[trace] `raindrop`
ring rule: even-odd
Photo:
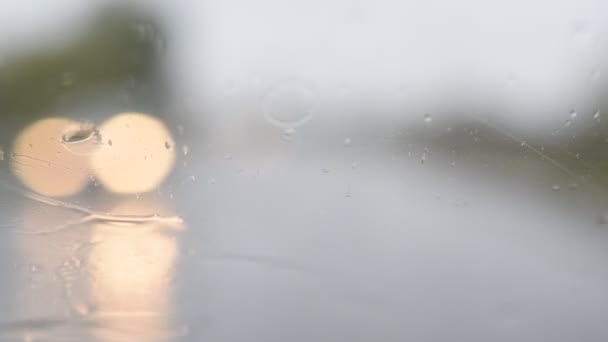
[[[294,127],[289,127],[282,131],[281,138],[286,141],[291,141],[294,139],[297,132]]]
[[[560,190],[560,186],[556,184],[552,186],[552,190],[554,191],[558,191]]]
[[[351,169],[354,170],[356,170],[358,168],[358,164],[357,162],[353,162],[351,165]]]
[[[322,172],[325,173],[329,173],[329,169],[327,168],[322,168]]]
[[[4,152],[1,146],[0,149],[0,161],[3,161],[4,159]]]
[[[193,175],[190,177],[192,181],[196,181],[196,179],[194,175]]]
[[[167,140],[166,142],[165,140],[164,145],[167,150],[170,150],[171,148],[171,146]]]
[[[571,120],[566,120],[564,126],[567,127],[571,125]]]
[[[430,126],[432,123],[432,118],[430,114],[426,113],[423,118],[424,122],[427,126]]]
[[[426,152],[423,152],[421,156],[421,164],[424,164],[427,158],[427,156]]]
[[[94,308],[90,305],[84,302],[78,302],[73,304],[72,303],[72,307],[76,313],[80,316],[86,316],[92,313],[93,309]]]
[[[262,107],[266,120],[274,126],[283,128],[296,127],[308,121],[312,116],[314,108],[316,104],[316,93],[311,85],[304,81],[300,80],[291,80],[278,83],[272,87],[263,98]]]
[[[111,146],[113,145],[112,141],[110,138],[108,141],[108,145]]]
[[[81,155],[88,155],[96,151],[102,143],[101,142],[101,136],[95,126],[91,123],[75,123],[67,126],[62,132],[61,139],[60,137],[61,146],[68,151],[74,154]]]
[[[75,74],[72,72],[64,72],[61,77],[61,82],[62,86],[67,87],[71,86],[74,84],[75,78]]]
[[[230,154],[225,154],[224,157],[225,160],[232,160],[232,155]]]
[[[98,137],[98,132],[95,126],[91,123],[79,123],[81,124],[70,125],[64,130],[61,138],[62,142],[70,144],[73,143],[78,143],[86,141],[90,139]]]
[[[187,156],[189,152],[189,147],[188,145],[184,145],[183,144],[182,149],[184,156]]]
[[[599,109],[595,111],[592,117],[593,117],[593,119],[599,120],[600,118],[600,111]]]
[[[349,147],[350,146],[352,142],[351,138],[347,138],[349,137],[345,138],[343,144],[345,147]]]
[[[570,113],[570,117],[573,119],[577,117],[578,114],[576,110],[572,110]]]

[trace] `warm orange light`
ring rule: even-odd
[[[99,135],[104,143],[91,158],[91,164],[96,176],[108,191],[118,193],[143,193],[153,190],[164,180],[171,170],[175,161],[175,144],[171,135],[165,126],[160,121],[142,113],[123,113],[115,116],[101,125],[99,129]]]
[[[35,192],[49,196],[58,197],[71,195],[80,192],[86,185],[89,179],[89,168],[88,157],[81,153],[75,153],[68,148],[63,140],[63,135],[67,127],[73,127],[79,123],[63,118],[48,118],[36,122],[24,129],[14,141],[11,162],[11,170],[24,185]],[[97,147],[90,145],[89,150]],[[95,144],[90,141],[86,144]]]
[[[101,330],[94,333],[97,341],[109,341],[122,336],[124,340],[140,340],[144,341],[162,339],[175,333],[166,317],[172,309],[172,297],[171,289],[175,263],[178,253],[177,241],[164,231],[163,223],[153,222],[135,225],[124,225],[100,222],[92,226],[91,241],[97,241],[91,248],[88,257],[88,264],[91,277],[90,290],[91,301],[96,310],[95,315],[113,328],[107,331]],[[143,199],[138,200],[134,199],[123,203],[109,212],[114,215],[145,215],[151,212],[158,212],[163,209],[161,204]]]

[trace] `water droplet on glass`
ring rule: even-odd
[[[281,138],[286,141],[292,141],[295,137],[296,132],[295,128],[291,127],[284,129],[281,135]]]
[[[232,155],[230,154],[225,154],[224,157],[225,160],[232,160]]]
[[[93,309],[92,306],[84,302],[83,302],[72,303],[72,307],[76,313],[80,316],[86,316],[92,313]]]
[[[87,122],[68,126],[64,130],[61,138],[62,142],[70,144],[73,143],[78,143],[92,139],[98,137],[98,133],[95,126],[91,123]]]
[[[570,113],[570,117],[574,119],[575,118],[579,115],[578,114],[576,110],[572,110]]]
[[[560,190],[560,186],[556,184],[552,186],[552,190],[554,191],[558,191]]]
[[[87,122],[71,124],[64,128],[59,141],[60,141],[64,149],[74,154],[81,155],[88,155],[96,151],[102,143],[101,142],[101,136],[94,124]]]
[[[596,110],[593,115],[593,117],[592,115],[593,119],[599,120],[600,118],[600,110]]]
[[[112,141],[110,138],[108,141],[108,145],[111,146],[113,145]]]
[[[291,80],[278,83],[269,90],[263,98],[262,107],[266,120],[274,126],[283,128],[294,127],[298,126],[308,121],[312,116],[314,108],[316,104],[316,94],[312,86],[306,82],[301,80]]]
[[[347,137],[346,139],[345,137],[343,144],[345,147],[349,147],[351,145],[352,141],[351,139]]]
[[[571,120],[566,120],[564,126],[567,127],[571,125]]]
[[[72,72],[64,72],[61,77],[61,85],[65,87],[68,87],[73,85],[75,80],[75,74]]]
[[[167,140],[166,142],[165,140],[164,145],[167,150],[170,150],[171,148],[171,146]]]
[[[325,173],[329,173],[329,169],[327,168],[322,168],[322,172]]]
[[[194,175],[193,175],[190,177],[192,181],[196,181],[196,179]]]
[[[432,118],[430,114],[426,113],[423,118],[424,122],[427,126],[430,126],[432,123]]]
[[[4,159],[4,152],[1,146],[0,149],[0,161],[3,161]]]
[[[423,152],[421,156],[421,164],[424,164],[427,159],[427,155],[426,152]]]
[[[184,156],[187,156],[189,152],[189,147],[188,145],[184,145],[183,144],[182,149]]]
[[[351,169],[354,170],[356,170],[358,168],[358,164],[357,162],[353,162],[351,165]]]

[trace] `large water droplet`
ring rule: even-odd
[[[595,111],[592,117],[593,117],[593,119],[599,120],[600,118],[600,111],[599,109]]]
[[[281,135],[281,138],[286,141],[291,141],[294,139],[297,132],[295,128],[291,127],[284,129]]]
[[[262,108],[266,119],[269,123],[275,126],[283,128],[296,127],[308,121],[312,116],[314,108],[316,104],[316,94],[311,85],[301,80],[291,80],[289,81],[281,82],[272,87],[263,98]]]
[[[426,113],[423,118],[424,122],[427,126],[430,126],[432,123],[432,118],[430,114]]]
[[[64,130],[61,138],[62,142],[70,144],[73,143],[78,143],[92,139],[98,136],[98,133],[94,124],[87,122],[68,126]]]
[[[66,127],[63,131],[60,140],[64,148],[70,152],[79,155],[88,155],[94,152],[98,149],[101,142],[101,136],[94,124],[87,122],[82,123],[73,124]]]
[[[575,118],[579,115],[578,114],[576,110],[572,110],[570,113],[570,117],[574,119]]]

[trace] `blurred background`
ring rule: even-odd
[[[606,66],[608,55],[608,3],[599,0],[521,1],[434,1],[346,0],[285,2],[276,0],[176,1],[41,0],[0,3],[0,275],[0,340],[15,341],[347,341],[453,341],[573,341],[606,341],[608,332],[603,319],[608,313],[608,148],[608,114]]]

